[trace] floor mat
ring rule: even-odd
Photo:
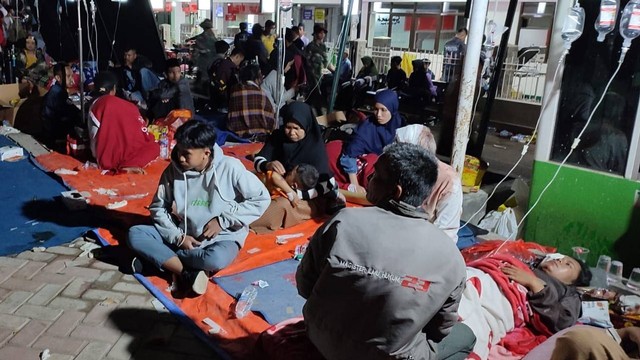
[[[0,162],[0,177],[2,181],[2,189],[0,193],[0,240],[0,256],[18,253],[36,247],[49,247],[68,242],[88,231],[90,227],[82,226],[77,226],[75,219],[64,219],[63,213],[68,212],[60,200],[56,199],[61,192],[69,190],[61,183],[44,172],[28,156],[22,159],[14,162]],[[4,136],[0,136],[0,146],[17,145]]]
[[[267,322],[273,325],[285,320],[302,315],[302,308],[306,300],[298,295],[295,280],[295,275],[299,262],[293,259],[289,259],[271,264],[247,271],[232,275],[219,277],[214,277],[213,281],[229,294],[237,299],[245,287],[260,280],[265,282],[266,287],[257,287],[258,293],[251,310],[261,314]]]

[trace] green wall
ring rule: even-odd
[[[634,205],[635,192],[640,189],[640,182],[624,179],[620,177],[573,167],[565,166],[560,172],[537,206],[528,217],[525,230],[525,239],[547,245],[556,246],[561,253],[571,254],[571,247],[578,245],[591,249],[588,262],[594,266],[600,254],[607,254],[624,262],[625,273],[629,273],[633,267],[640,266],[640,207]],[[534,164],[530,201],[530,206],[534,203],[557,169],[559,164],[537,161]]]

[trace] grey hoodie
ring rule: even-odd
[[[246,170],[239,160],[225,155],[217,144],[213,147],[213,160],[210,166],[202,172],[192,171],[183,171],[174,160],[161,176],[157,192],[150,207],[153,222],[163,239],[169,244],[177,244],[185,233],[197,239],[203,232],[203,228],[213,217],[218,217],[222,230],[216,237],[202,242],[201,247],[220,241],[226,240],[235,241],[241,248],[249,231],[248,225],[260,217],[270,204],[270,196],[262,182],[253,174]],[[172,215],[172,206],[175,201],[177,220]]]

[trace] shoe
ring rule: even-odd
[[[131,263],[131,269],[133,274],[142,274],[143,268],[143,264],[142,260],[137,257],[134,257]]]
[[[206,292],[209,279],[205,272],[201,270],[183,270],[181,276],[181,280],[185,288],[190,288],[195,294],[201,295]]]

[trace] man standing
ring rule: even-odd
[[[305,33],[305,29],[304,24],[300,23],[299,23],[298,27],[299,33],[299,35],[298,33],[300,39],[303,43],[304,47],[305,47],[309,44],[310,40],[310,39],[306,37]]]
[[[234,47],[229,57],[223,60],[214,68],[210,69],[211,82],[210,83],[210,104],[212,108],[221,112],[226,113],[228,112],[228,105],[231,88],[238,83],[238,79],[237,75],[240,64],[245,60],[245,54],[241,48]]]
[[[475,337],[467,326],[457,322],[457,311],[466,279],[465,264],[455,244],[440,230],[426,220],[426,215],[417,209],[430,193],[437,177],[437,161],[433,155],[413,144],[397,143],[388,146],[375,164],[375,172],[369,182],[367,196],[373,207],[343,209],[316,231],[297,270],[296,277],[298,293],[307,300],[303,312],[309,338],[326,359],[464,359],[475,343]]]
[[[455,66],[462,66],[462,58],[466,52],[466,47],[465,40],[468,34],[468,30],[465,28],[460,28],[452,39],[446,42],[444,46],[444,56],[443,77],[443,81],[448,82],[453,79]]]
[[[194,48],[195,62],[197,69],[196,85],[203,86],[208,80],[207,71],[213,62],[216,53],[215,50],[215,43],[217,39],[212,29],[213,25],[211,19],[206,19],[200,23],[200,26],[204,31],[194,38],[195,42]]]
[[[245,22],[240,22],[239,27],[240,31],[235,35],[234,40],[234,47],[237,48],[243,48],[249,39],[250,35],[247,30],[249,25]]]
[[[149,112],[150,118],[154,119],[166,117],[172,110],[181,109],[186,109],[191,111],[192,115],[195,114],[195,110],[193,100],[188,81],[182,77],[180,60],[174,58],[166,60],[165,79],[160,82],[157,89],[153,90],[149,98]]]
[[[340,82],[343,83],[350,80],[353,74],[353,71],[351,62],[349,58],[349,54],[348,51],[344,51],[343,53],[340,70],[339,79]]]
[[[329,64],[327,53],[327,48],[324,42],[327,31],[322,25],[315,25],[313,34],[314,40],[305,47],[305,55],[308,63],[311,68],[311,74],[308,74],[308,80],[311,91],[309,95],[309,101],[319,114],[322,112],[321,108],[326,106],[326,94],[324,94],[323,83],[330,83],[330,81],[323,81],[323,69],[327,69],[332,72],[334,71],[333,65]]]

